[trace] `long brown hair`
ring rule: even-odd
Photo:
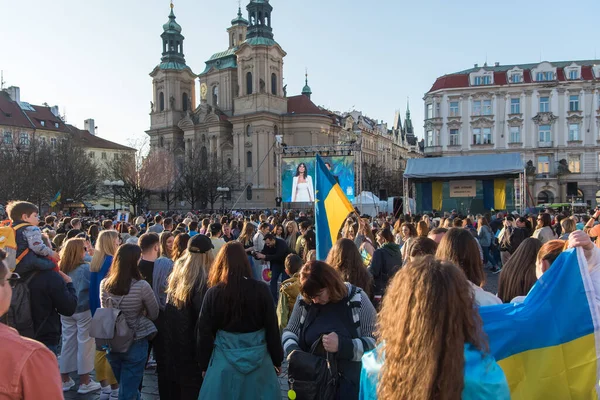
[[[175,238],[173,244],[172,259],[175,263],[183,254],[187,250],[187,245],[191,237],[186,233],[179,233]]]
[[[464,384],[464,345],[468,342],[481,351],[487,352],[487,343],[482,328],[482,321],[475,309],[475,303],[467,280],[463,272],[450,263],[437,260],[432,256],[418,258],[404,266],[395,276],[387,289],[379,316],[379,339],[385,353],[385,360],[380,374],[377,392],[378,398],[411,400],[430,399],[460,399]]]
[[[429,225],[426,221],[422,220],[417,223],[416,232],[417,230],[417,236],[423,237],[427,237],[427,236],[429,232]]]
[[[326,262],[328,264],[338,271],[343,280],[363,289],[363,290],[370,298],[372,285],[372,277],[365,267],[361,255],[353,241],[349,239],[342,238],[336,242],[328,254]]]
[[[542,245],[541,241],[535,238],[527,238],[521,243],[505,265],[500,273],[498,283],[498,296],[504,303],[508,303],[516,297],[526,295],[537,280],[536,273],[536,261],[538,253]]]
[[[317,297],[322,289],[328,289],[330,302],[335,303],[340,301],[348,295],[348,290],[339,273],[331,266],[325,262],[319,261],[312,261],[305,264],[300,273],[300,282],[301,286],[300,290],[305,301],[310,303],[312,298]]]
[[[169,251],[167,247],[167,242],[169,238],[173,237],[173,235],[171,231],[164,231],[160,233],[160,255],[161,257],[165,257],[171,259],[172,257],[172,251]]]
[[[476,285],[481,287],[485,282],[485,276],[480,252],[476,240],[468,230],[460,228],[451,228],[443,237],[440,242],[436,252],[436,258],[442,260],[450,262],[461,268],[467,277],[467,279]]]
[[[65,241],[61,250],[60,255],[59,268],[63,273],[68,274],[74,270],[84,262],[85,250],[85,239],[79,238],[73,238]]]
[[[141,256],[141,250],[139,246],[131,244],[123,244],[118,248],[107,276],[104,282],[104,290],[112,294],[122,296],[128,294],[133,280],[139,280],[143,279],[138,267],[138,262]]]
[[[240,242],[230,241],[225,244],[219,251],[210,270],[208,278],[208,286],[213,288],[217,286],[223,288],[223,302],[226,306],[226,310],[225,315],[226,319],[232,319],[241,316],[244,303],[246,296],[242,288],[242,281],[246,279],[251,279],[252,275],[251,268],[249,261],[243,246]]]
[[[256,228],[254,224],[250,222],[245,222],[238,238],[238,241],[244,245],[244,246],[249,242],[253,241],[253,236],[256,230]]]

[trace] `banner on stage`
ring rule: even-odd
[[[282,158],[282,177],[281,182],[282,188],[282,201],[286,203],[312,203],[315,199],[315,156],[305,156],[303,157],[286,157]],[[349,200],[353,201],[355,194],[355,185],[354,156],[332,156],[326,157],[322,156],[323,160]]]
[[[449,181],[450,195],[451,198],[458,197],[476,197],[476,180],[458,180],[456,181]]]

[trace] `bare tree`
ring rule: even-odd
[[[225,165],[224,160],[214,157],[209,157],[208,161],[204,167],[201,174],[202,182],[201,198],[210,206],[211,212],[214,208],[215,203],[223,197],[227,195],[227,192],[218,191],[218,187],[229,188],[229,193],[236,189],[239,181],[239,174],[237,170],[231,166]]]
[[[167,211],[171,208],[172,204],[176,201],[178,185],[178,181],[181,171],[181,162],[178,162],[177,158],[174,154],[163,149],[156,149],[150,153],[144,161],[144,167],[149,175],[153,178],[149,182],[149,190],[160,196],[161,200],[165,202]]]

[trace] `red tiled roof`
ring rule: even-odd
[[[288,97],[288,114],[308,114],[328,116],[328,114],[322,110],[311,101],[307,96],[303,95]]]
[[[494,71],[494,86],[499,85],[504,85],[508,84],[507,71],[516,66],[505,66],[491,66],[475,67],[471,69],[452,74],[442,76],[437,79],[431,88],[428,93],[442,89],[446,89],[470,87],[469,74],[480,69],[484,69],[488,71]],[[593,65],[598,63],[600,60],[591,60],[587,61],[560,62],[550,63],[556,67],[556,80],[562,82],[567,80],[564,70],[565,66],[569,66],[573,63],[581,65],[581,79],[586,80],[594,80],[592,69]],[[533,83],[531,70],[539,64],[526,64],[519,66],[523,71],[523,83]]]
[[[122,145],[110,141],[91,134],[88,130],[82,130],[75,127],[67,124],[66,127],[70,133],[74,134],[74,139],[80,142],[83,147],[106,149],[119,150],[123,150],[136,151],[135,149]]]
[[[38,129],[61,132],[69,132],[64,123],[60,118],[54,115],[51,111],[50,107],[31,105],[31,107],[36,111],[30,111],[26,110],[24,111],[32,122],[37,130]],[[43,126],[41,121],[45,121]],[[55,126],[58,122],[58,128]]]
[[[32,124],[16,102],[14,102],[6,92],[0,90],[0,125],[19,127],[28,128],[33,128]]]

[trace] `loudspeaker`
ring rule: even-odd
[[[576,196],[578,195],[578,183],[576,182],[567,182],[567,197]]]
[[[387,191],[386,189],[380,189],[379,192],[379,197],[380,201],[386,201],[388,200]]]

